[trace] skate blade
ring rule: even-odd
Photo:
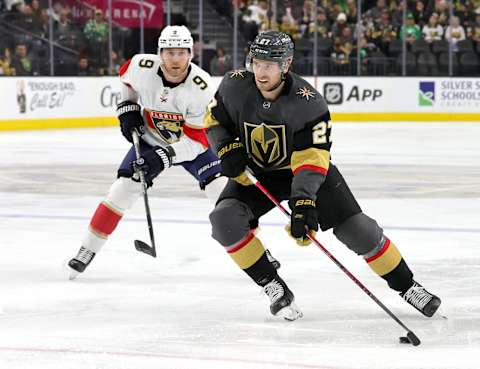
[[[296,320],[303,317],[303,314],[298,307],[293,301],[290,305],[283,308],[277,312],[276,316],[283,317],[285,320],[292,321]]]

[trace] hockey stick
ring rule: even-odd
[[[138,170],[142,187],[142,192],[144,201],[146,216],[150,237],[151,242],[151,246],[140,240],[135,240],[134,243],[136,250],[142,252],[156,258],[156,252],[154,236],[153,227],[150,210],[147,192],[147,186],[144,173],[142,170]],[[137,161],[140,157],[140,146],[138,133],[134,130],[132,130],[132,135]]]
[[[359,287],[379,306],[396,322],[404,329],[407,331],[407,338],[409,342],[415,346],[418,346],[421,342],[417,336],[396,316],[365,286],[344,266],[311,234],[307,232],[307,237],[328,256],[331,261],[332,261]],[[280,202],[257,180],[250,168],[246,167],[246,173],[248,177],[261,192],[263,192],[290,220],[290,212],[282,206]],[[404,337],[400,337],[400,342],[404,342]]]

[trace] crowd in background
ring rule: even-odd
[[[113,71],[108,71],[109,63],[108,46],[109,28],[101,9],[85,9],[88,18],[84,23],[76,22],[73,18],[71,9],[60,2],[55,2],[52,10],[48,10],[48,0],[0,0],[0,75],[21,76],[48,75],[50,66],[49,51],[50,16],[53,20],[53,35],[55,59],[55,75],[76,75],[83,76],[112,74],[122,65],[123,59],[120,50],[112,50]]]
[[[260,30],[275,29],[288,33],[296,42],[297,54],[297,64],[303,58],[309,58],[313,50],[312,42],[316,29],[318,40],[318,55],[324,63],[325,59],[335,66],[333,74],[348,74],[349,68],[342,68],[359,55],[364,66],[368,63],[370,56],[376,59],[397,58],[402,51],[402,40],[406,40],[408,51],[414,52],[410,57],[429,61],[431,66],[442,60],[448,65],[448,51],[450,44],[454,53],[452,62],[457,62],[460,55],[467,51],[468,57],[473,58],[473,72],[475,72],[475,65],[479,68],[478,57],[480,53],[480,0],[455,0],[451,2],[452,10],[447,0],[370,0],[362,1],[361,17],[359,22],[356,0],[318,0],[316,9],[314,0],[277,0],[277,9],[272,9],[268,0],[233,0],[239,3],[241,28],[244,36],[250,41]],[[232,8],[227,6],[227,0],[219,0],[229,12]],[[406,24],[403,23],[405,3],[406,7]],[[480,68],[476,73],[480,76]],[[356,53],[359,45],[360,52]]]
[[[333,74],[348,74],[347,66],[355,63],[358,54],[365,69],[369,61],[384,58],[398,58],[402,51],[402,40],[406,39],[408,50],[415,54],[409,57],[429,60],[433,58],[435,63],[450,62],[448,53],[450,45],[455,54],[454,62],[459,61],[461,55],[465,53],[477,63],[480,50],[480,0],[453,0],[451,9],[448,0],[366,0],[362,2],[361,17],[358,19],[357,0],[317,0],[318,7],[313,0],[276,0],[275,10],[271,6],[273,1],[261,0],[213,0],[209,3],[222,16],[232,22],[233,8],[237,4],[241,36],[248,41],[252,41],[257,33],[269,29],[276,29],[288,33],[296,42],[296,68],[302,73],[301,63],[311,63],[315,32],[318,38],[317,47],[319,57],[334,65]],[[54,2],[53,10],[48,10],[48,0],[0,0],[0,75],[49,75],[49,20],[53,19],[53,39],[55,43],[55,75],[99,75],[114,74],[129,54],[116,44],[110,55],[108,44],[108,24],[101,9],[86,9],[87,19],[81,23],[74,20],[71,9],[59,2]],[[214,75],[222,75],[233,66],[232,59],[220,45],[214,57],[204,67]],[[405,25],[403,21],[405,3],[407,7]],[[109,70],[110,57],[114,66]]]

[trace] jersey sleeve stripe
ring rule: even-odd
[[[148,127],[155,131],[156,129],[155,125],[151,116],[150,111],[149,111],[146,109],[144,109],[144,116],[146,120]]]
[[[198,127],[194,127],[184,123],[183,128],[183,132],[186,136],[195,141],[201,143],[206,149],[209,146],[205,128]]]
[[[307,148],[309,149],[298,151],[293,151],[291,158],[291,165],[292,171],[294,175],[303,170],[309,170],[317,172],[326,175],[328,171],[330,155],[328,151],[322,149],[312,148]]]
[[[131,59],[128,60],[123,64],[119,70],[119,76],[121,77],[126,73],[131,62]]]
[[[316,172],[326,176],[328,172],[328,169],[311,165],[302,165],[294,170],[293,173],[295,175],[301,171],[304,170],[308,170]]]

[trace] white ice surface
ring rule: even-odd
[[[293,291],[305,318],[294,322],[281,321],[269,315],[267,300],[210,236],[208,215],[211,205],[197,193],[194,183],[177,167],[162,176],[150,198],[159,255],[156,260],[134,250],[133,239],[149,241],[142,202],[138,201],[84,274],[74,281],[67,280],[66,261],[75,255],[92,214],[115,175],[115,169],[127,147],[115,129],[101,129],[0,133],[0,288],[0,369],[215,369],[219,368],[412,369],[478,369],[480,365],[480,170],[480,124],[407,124],[339,124],[334,127],[333,159],[346,176],[364,211],[379,221],[388,236],[397,244],[420,282],[443,299],[443,312],[449,319],[423,317],[404,302],[368,269],[364,262],[338,242],[330,231],[318,235],[319,240],[423,341],[418,347],[397,343],[404,331],[314,246],[299,249],[283,232],[284,217],[275,209],[262,219],[261,238],[282,264],[280,273]]]

